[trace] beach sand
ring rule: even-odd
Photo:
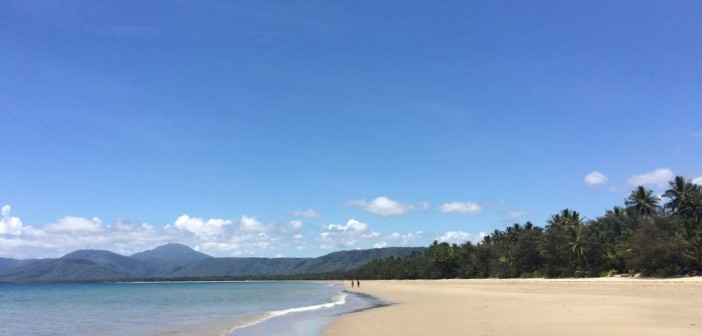
[[[587,335],[702,335],[702,278],[660,279],[613,278],[548,280],[544,279],[484,280],[370,281],[361,281],[361,288],[347,289],[375,296],[395,304],[385,307],[344,315],[332,322],[323,332],[323,336],[356,335]]]

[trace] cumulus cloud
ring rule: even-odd
[[[446,242],[454,244],[461,244],[467,241],[469,241],[473,243],[477,243],[481,241],[486,234],[482,232],[477,235],[461,231],[449,231],[435,238],[438,242]]]
[[[192,218],[185,214],[175,220],[174,226],[179,230],[190,232],[201,238],[214,237],[222,233],[225,229],[225,227],[232,224],[232,220],[218,219],[213,218],[206,221],[201,218]]]
[[[310,218],[318,218],[322,216],[319,213],[313,209],[308,209],[306,210],[296,210],[291,212],[290,214],[297,217]]]
[[[471,214],[476,214],[482,211],[482,206],[477,203],[471,202],[459,202],[453,201],[455,202],[445,203],[439,206],[439,211],[446,213]]]
[[[0,255],[9,257],[22,258],[32,258],[55,257],[71,252],[77,249],[105,249],[126,255],[152,248],[163,243],[176,241],[177,235],[163,230],[158,230],[146,223],[135,223],[119,220],[110,226],[105,225],[97,218],[90,219],[70,216],[40,227],[23,226],[21,235],[9,236],[0,236]]]
[[[270,229],[268,225],[266,225],[254,217],[242,216],[241,219],[240,230],[247,232],[256,232],[260,233],[269,231]]]
[[[99,218],[95,217],[92,219],[88,219],[80,217],[68,216],[54,223],[49,224],[43,227],[44,231],[49,232],[100,232],[104,230],[104,227],[102,222]]]
[[[702,176],[698,177],[692,180],[692,183],[699,185],[701,185],[702,187]]]
[[[350,201],[348,205],[358,206],[368,212],[382,216],[386,216],[401,215],[414,209],[414,206],[408,204],[404,204],[393,200],[383,196],[381,196],[369,201],[363,199]]]
[[[602,173],[598,171],[593,171],[584,177],[584,181],[586,185],[590,186],[594,186],[606,184],[608,181],[608,177]]]
[[[19,235],[22,233],[22,229],[23,225],[19,217],[15,217],[11,216],[11,205],[4,205],[1,209],[2,218],[0,221],[0,235],[6,234],[13,235]]]
[[[628,184],[633,186],[644,185],[653,185],[659,188],[665,188],[668,186],[668,182],[674,179],[675,176],[672,170],[665,168],[661,168],[653,171],[638,175],[633,176],[627,179]]]
[[[324,249],[341,248],[354,248],[367,247],[374,240],[376,240],[380,237],[380,233],[375,231],[369,230],[367,224],[366,224],[354,219],[351,219],[347,221],[346,225],[332,224],[323,229],[319,236],[320,247]]]
[[[234,256],[245,255],[254,256],[271,255],[292,249],[305,250],[307,246],[302,234],[303,224],[297,220],[281,223],[266,223],[254,217],[242,216],[237,226],[233,220],[214,218],[210,219],[196,218],[185,215],[178,217],[175,222],[160,228],[144,223],[119,219],[110,225],[105,225],[99,218],[67,217],[40,227],[22,226],[18,218],[10,216],[10,207],[2,207],[3,220],[0,226],[0,257],[31,258],[57,257],[78,249],[104,249],[125,255],[129,255],[170,242],[179,242],[214,256]]]

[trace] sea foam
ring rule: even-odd
[[[292,313],[306,312],[328,308],[332,308],[346,303],[347,293],[339,293],[333,297],[331,302],[315,305],[291,308],[266,312],[250,320],[245,321],[233,327],[221,335],[224,336],[229,335],[235,331],[262,323],[272,318],[286,315]]]

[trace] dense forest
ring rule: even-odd
[[[619,274],[641,274],[648,276],[702,275],[702,187],[678,175],[673,181],[669,182],[670,188],[659,198],[643,186],[639,186],[633,190],[625,202],[624,207],[616,206],[595,220],[584,220],[577,211],[565,209],[551,217],[543,228],[529,222],[513,225],[503,230],[497,230],[486,236],[477,245],[467,241],[461,245],[435,242],[426,250],[404,258],[393,258],[373,261],[343,276],[364,279],[430,279],[451,278],[586,277],[609,276]]]

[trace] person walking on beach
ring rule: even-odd
[[[357,280],[357,286],[360,290],[360,280]]]
[[[351,280],[351,283],[353,289],[354,287],[354,280]]]

